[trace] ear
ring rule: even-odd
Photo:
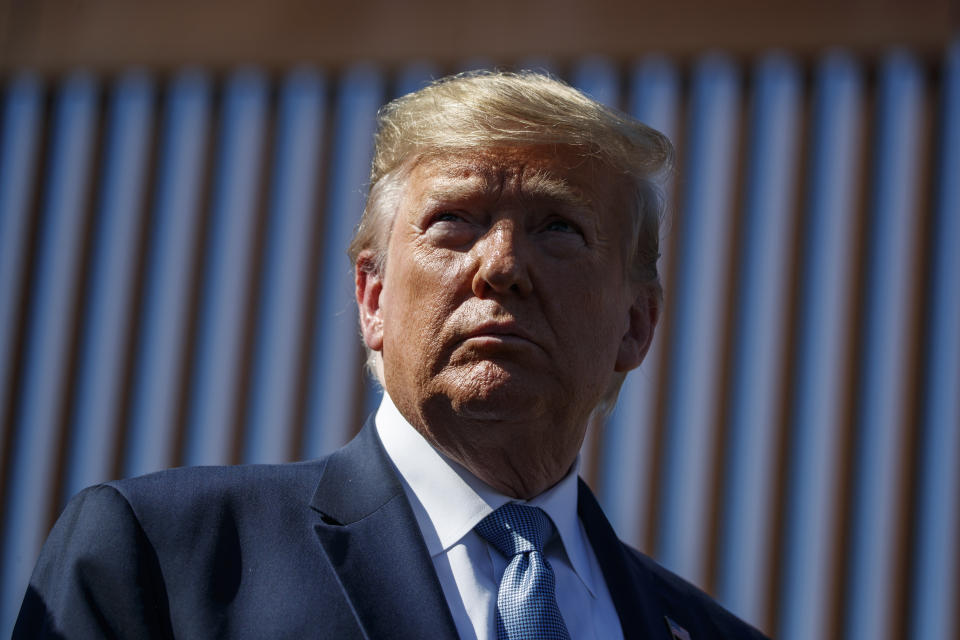
[[[361,331],[366,344],[372,351],[381,351],[383,346],[383,323],[380,299],[383,288],[382,276],[375,266],[375,261],[371,252],[363,252],[358,256],[355,266],[355,292],[358,308]]]
[[[615,372],[627,372],[639,366],[646,355],[652,341],[659,314],[659,299],[655,287],[643,286],[629,309],[629,321],[626,333],[622,337],[615,364]]]

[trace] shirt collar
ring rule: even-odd
[[[377,431],[385,449],[404,481],[405,487],[424,509],[414,511],[432,557],[444,553],[459,542],[484,518],[498,508],[513,499],[497,492],[462,466],[439,452],[405,419],[384,390],[382,401],[375,418]],[[580,461],[578,457],[572,468],[556,485],[530,500],[518,502],[543,509],[553,522],[573,569],[593,596],[597,593],[589,560],[587,542],[577,514],[578,474]],[[426,534],[428,527],[435,531],[435,536]]]

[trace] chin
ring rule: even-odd
[[[543,401],[545,397],[545,382],[540,375],[495,361],[485,360],[466,367],[459,367],[454,371],[445,385],[444,394],[449,400],[451,408],[457,414],[467,418],[495,420],[514,420],[537,416],[544,411]]]

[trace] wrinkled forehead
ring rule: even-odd
[[[536,147],[448,150],[420,158],[409,170],[404,190],[408,200],[451,200],[469,198],[508,198],[521,200],[532,199],[557,202],[570,206],[591,208],[599,213],[622,209],[629,182],[605,163],[555,146]]]

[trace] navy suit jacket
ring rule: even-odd
[[[371,421],[350,444],[322,460],[290,464],[176,469],[88,488],[71,500],[49,536],[36,567],[14,631],[14,638],[337,638],[455,639],[457,632],[411,507]],[[620,542],[590,492],[581,481],[577,508],[612,595],[626,639],[671,640],[665,616],[685,628],[693,640],[712,638],[761,638],[760,634],[724,610],[708,596]]]

